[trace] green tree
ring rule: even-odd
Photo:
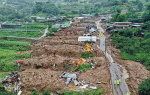
[[[142,11],[143,7],[143,3],[141,1],[140,3],[139,1],[138,6],[139,11]]]
[[[117,21],[120,22],[125,22],[126,20],[126,14],[121,14],[117,17]]]
[[[116,11],[118,11],[116,12],[120,14],[121,13],[121,9],[119,8],[118,7]]]
[[[150,78],[148,79],[144,82],[141,82],[143,83],[139,85],[138,90],[139,95],[150,95]]]
[[[138,0],[136,0],[136,4],[137,4],[141,1]]]
[[[127,0],[122,0],[122,3],[127,3],[129,1]]]
[[[32,13],[38,13],[38,12],[42,11],[42,7],[44,6],[42,2],[36,2],[35,6],[33,8]]]
[[[37,14],[35,13],[40,13],[40,12],[44,13],[48,15],[57,15],[59,12],[58,8],[55,6],[56,5],[51,2],[45,2],[47,3],[43,2],[36,2],[35,6],[33,8],[32,13]]]
[[[96,13],[95,12],[95,16],[98,16],[100,14]]]
[[[146,23],[147,20],[148,21],[150,21],[150,4],[148,4],[145,11],[144,12],[142,16],[142,17]]]
[[[149,0],[144,0],[147,2],[149,2]]]

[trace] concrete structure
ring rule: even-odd
[[[96,36],[79,36],[78,39],[79,42],[84,42],[89,41],[96,42]]]

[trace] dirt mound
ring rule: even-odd
[[[66,62],[67,64],[66,60],[70,60],[72,62],[76,62],[80,61],[80,59],[74,58],[70,58],[62,56],[57,55],[55,56],[47,56],[49,57],[45,56],[34,58],[34,61],[32,58],[24,60],[23,67],[24,68],[30,68],[30,67],[38,69],[39,68],[47,69],[46,68],[53,70],[53,66],[55,63],[55,68],[58,68],[56,69],[60,71],[64,70],[65,66]]]
[[[126,60],[128,61],[124,61],[125,65],[124,63],[123,67],[124,65],[129,75],[129,77],[126,81],[131,93],[131,95],[138,95],[138,87],[142,82],[143,81],[144,81],[150,77],[150,71],[147,70],[146,67],[141,64],[142,63]]]
[[[111,92],[111,87],[110,80],[111,82],[110,73],[108,67],[105,67],[104,63],[105,61],[103,57],[98,57],[94,58],[96,62],[101,66],[96,69],[93,69],[85,71],[86,72],[81,73],[80,78],[86,81],[86,82],[91,81],[89,82],[93,83],[93,86],[101,87],[104,91],[105,94],[107,95],[111,95],[112,90]],[[96,84],[99,82],[106,82],[106,84],[100,83],[102,84]]]
[[[60,71],[54,71],[47,69],[28,69],[25,71],[20,73],[21,75],[22,81],[22,85],[21,85],[23,90],[23,94],[21,95],[30,95],[32,91],[34,91],[36,88],[39,92],[43,92],[41,91],[48,89],[52,91],[55,91],[57,89],[63,89],[67,88],[64,81],[63,80],[59,81],[58,79],[58,75],[62,72]]]
[[[57,55],[63,56],[74,57],[80,58],[78,57],[80,56],[82,47],[77,45],[70,45],[65,44],[61,45],[55,45],[53,46],[47,45],[46,44],[44,49],[42,46],[39,48],[35,50],[33,50],[32,57],[37,56],[48,55],[46,56],[51,55],[55,52]],[[38,47],[37,45],[36,48]]]

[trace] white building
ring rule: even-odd
[[[79,36],[78,39],[79,42],[84,42],[89,41],[96,42],[96,36]]]

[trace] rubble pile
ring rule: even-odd
[[[6,91],[11,92],[9,91],[14,90],[17,94],[20,90],[21,92],[21,83],[20,74],[17,73],[19,72],[11,72],[11,73],[7,75],[5,79],[2,81],[2,85],[6,85],[4,87]]]

